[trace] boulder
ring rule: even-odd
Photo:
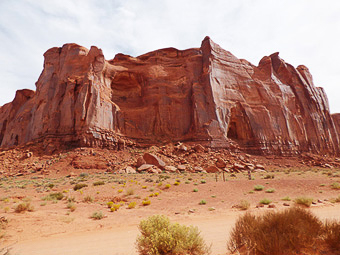
[[[196,144],[194,147],[194,150],[198,153],[204,152],[205,148],[200,144]]]
[[[136,172],[136,171],[133,167],[129,166],[127,166],[125,170],[126,173],[129,174],[135,174]]]
[[[223,159],[219,158],[218,158],[215,164],[217,167],[222,169],[226,167],[226,163]]]
[[[147,164],[155,165],[156,166],[160,168],[160,169],[164,169],[164,168],[166,165],[164,161],[163,161],[157,156],[153,154],[149,153],[145,153],[143,156],[143,158]]]
[[[165,166],[164,170],[167,172],[176,172],[177,170],[177,168],[173,166]]]
[[[212,165],[208,167],[207,166],[206,171],[208,173],[216,173],[221,171],[219,168],[213,165]]]
[[[143,157],[138,157],[137,160],[136,164],[137,168],[138,168],[144,164],[146,164],[146,162]]]
[[[185,171],[187,169],[186,165],[178,165],[177,168],[179,171]]]
[[[154,166],[150,164],[144,164],[138,168],[137,171],[140,172],[148,170]]]
[[[241,164],[237,163],[234,163],[232,168],[236,170],[244,170],[245,168],[245,166]]]

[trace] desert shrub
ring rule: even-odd
[[[202,179],[201,182],[201,184],[205,184],[206,182],[206,180]]]
[[[143,200],[142,203],[143,206],[146,206],[151,204],[151,201],[149,200]]]
[[[133,188],[129,188],[128,190],[127,188],[126,194],[127,196],[134,195],[135,192]]]
[[[123,192],[123,189],[120,189],[116,192],[121,193]]]
[[[286,196],[280,199],[283,201],[291,201],[291,198],[288,196]]]
[[[264,186],[262,185],[255,185],[254,188],[255,191],[262,191],[264,188]]]
[[[180,255],[184,254],[197,255],[210,254],[210,247],[207,246],[200,234],[198,228],[192,226],[188,227],[177,223],[173,224],[166,216],[154,215],[145,220],[142,220],[139,226],[141,233],[141,235],[137,237],[136,245],[140,255]]]
[[[77,183],[79,184],[75,184],[74,188],[73,186],[74,191],[76,191],[88,186],[87,184],[83,183]]]
[[[67,205],[67,208],[70,209],[71,213],[72,212],[76,210],[76,207],[74,203],[73,202],[69,202]]]
[[[95,213],[94,211],[90,217],[91,218],[97,220],[99,220],[103,218],[104,216],[102,212],[101,211],[97,212],[97,210]]]
[[[239,204],[238,203],[237,208],[239,208],[241,210],[245,210],[249,209],[250,205],[250,203],[246,200],[241,200]]]
[[[52,183],[48,183],[47,186],[48,188],[52,189],[55,185]]]
[[[269,193],[274,193],[275,191],[275,189],[273,188],[269,188],[271,189],[268,189],[264,192]]]
[[[310,207],[313,201],[313,198],[305,197],[299,197],[294,200],[294,201],[296,204],[303,205],[307,207]]]
[[[94,201],[93,197],[92,197],[89,195],[88,195],[84,197],[83,201],[87,203],[92,203]]]
[[[174,184],[176,186],[177,186],[181,183],[176,181]]]
[[[339,203],[340,203],[340,195],[334,199],[334,202]]]
[[[340,183],[336,182],[335,182],[331,184],[331,188],[334,189],[338,189],[336,190],[340,189]]]
[[[103,181],[97,181],[93,183],[93,186],[98,186],[103,185],[106,183]]]
[[[297,207],[286,210],[277,212],[268,212],[265,214],[258,216],[247,213],[239,218],[236,222],[234,227],[231,232],[230,238],[228,242],[228,248],[233,254],[242,251],[242,254],[251,254],[266,255],[299,254],[302,250],[312,248],[317,240],[322,230],[322,224],[317,218],[308,211]]]
[[[198,189],[196,187],[194,190],[193,188],[193,192],[198,192]]]
[[[326,221],[324,224],[324,240],[328,247],[335,252],[338,252],[335,254],[340,254],[340,221],[336,221],[334,220],[332,221]]]
[[[133,201],[134,202],[130,202],[128,206],[128,209],[131,209],[135,208],[135,207],[137,203]]]
[[[171,184],[166,184],[164,188],[167,189],[169,189],[171,186]]]
[[[112,208],[112,207],[114,203],[111,201],[109,202],[107,202],[107,204],[108,208]]]
[[[88,177],[90,175],[87,173],[81,173],[80,172],[79,177],[84,178]]]
[[[148,187],[146,186],[142,186],[142,189],[146,189]]]
[[[65,197],[64,196],[61,192],[55,192],[57,193],[53,193],[49,194],[49,197],[53,200],[61,200]]]
[[[274,174],[268,174],[263,177],[265,179],[274,179]]]
[[[110,207],[111,212],[118,211],[118,209],[119,209],[121,205],[119,204],[113,204],[111,208]]]
[[[261,200],[260,199],[260,204],[268,205],[269,204],[272,202],[270,199],[265,198]]]
[[[200,205],[206,205],[207,204],[206,199],[205,201],[204,199],[200,201],[199,204]]]
[[[24,202],[26,203],[21,203],[16,206],[15,208],[15,212],[18,213],[24,212],[27,211],[31,212],[34,211],[34,207],[28,202]]]

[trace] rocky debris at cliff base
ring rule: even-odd
[[[321,156],[313,154],[306,154],[299,157],[261,156],[257,156],[239,152],[232,152],[226,149],[210,149],[200,146],[199,152],[196,151],[197,145],[184,144],[187,150],[182,150],[172,144],[168,144],[164,146],[154,146],[147,148],[126,148],[122,150],[110,150],[106,149],[82,147],[63,151],[50,155],[45,155],[43,149],[37,145],[0,151],[0,177],[35,174],[46,175],[52,175],[55,173],[64,173],[65,176],[71,173],[91,172],[128,173],[159,173],[163,172],[172,173],[176,172],[219,173],[223,172],[232,173],[244,172],[246,175],[249,172],[270,172],[279,169],[289,171],[296,168],[305,169],[314,166],[319,166],[321,169],[326,168],[332,171],[333,167],[338,169],[339,163],[338,158],[332,157]],[[29,157],[26,156],[28,152],[31,152]],[[145,157],[149,163],[146,162]]]

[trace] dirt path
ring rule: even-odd
[[[136,255],[135,242],[136,238],[139,233],[137,225],[131,225],[129,226],[119,227],[108,230],[100,230],[77,233],[58,235],[31,240],[23,241],[14,245],[11,254],[26,255],[44,255],[48,254],[53,255],[61,254],[66,255],[80,254],[84,255],[89,254],[132,255]],[[212,244],[212,255],[225,254],[226,250],[226,243],[229,233],[233,226],[240,212],[230,210],[222,214],[207,218],[203,216],[176,217],[173,220],[182,224],[198,226],[204,238],[208,244]],[[311,210],[321,219],[336,219],[340,220],[340,205],[314,208]]]

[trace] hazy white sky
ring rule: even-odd
[[[164,47],[174,47],[180,49],[199,47],[206,34],[214,41],[237,57],[246,59],[256,65],[263,56],[279,51],[280,57],[295,67],[302,64],[309,68],[314,78],[314,85],[324,87],[328,96],[332,113],[340,112],[340,70],[339,66],[340,52],[340,1],[333,0],[168,0],[0,0],[0,105],[12,101],[16,90],[26,88],[35,89],[35,84],[43,68],[43,53],[50,48],[73,42],[89,48],[92,44],[103,49],[106,59],[111,59],[119,52],[135,56]]]

